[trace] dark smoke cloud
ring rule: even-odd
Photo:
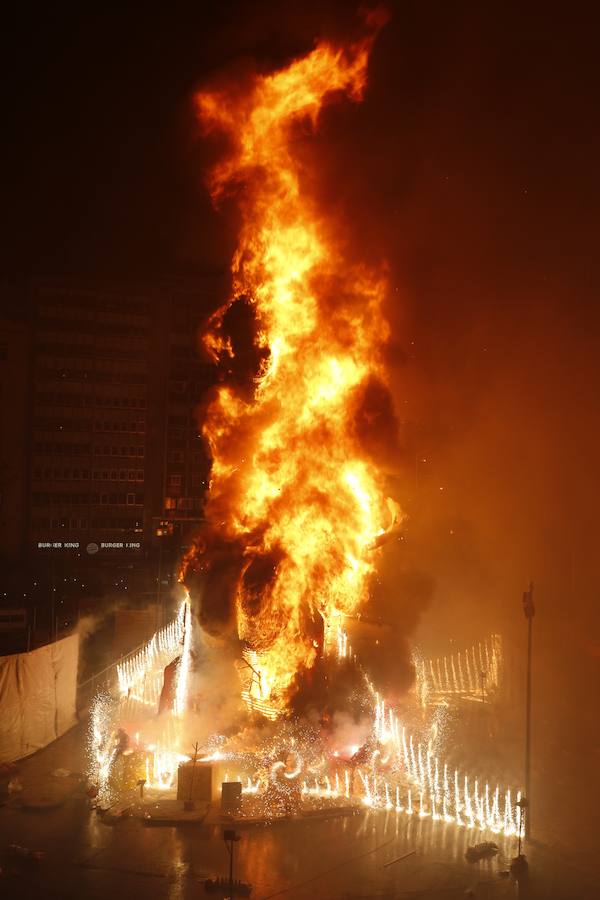
[[[209,322],[206,327],[229,340],[231,352],[225,351],[221,353],[217,367],[219,381],[230,385],[245,399],[250,400],[254,380],[259,374],[268,356],[268,349],[257,347],[257,323],[255,309],[250,297],[240,296],[228,305],[213,328]]]
[[[184,582],[189,592],[193,608],[203,629],[209,634],[215,636],[231,633],[234,628],[235,596],[243,565],[243,548],[239,543],[225,540],[217,534],[214,526],[207,526],[202,533],[196,537],[184,571]]]
[[[404,537],[395,535],[390,542],[384,545],[378,564],[378,572],[373,581],[369,601],[356,620],[349,621],[347,625],[351,647],[372,680],[375,687],[384,697],[399,699],[414,685],[415,673],[412,658],[412,639],[419,623],[427,617],[435,590],[435,582],[429,571],[417,568],[407,552]]]
[[[355,398],[354,429],[357,440],[364,453],[380,468],[387,472],[397,472],[402,463],[403,452],[400,443],[399,425],[391,391],[380,380],[372,376],[357,389]]]
[[[368,712],[367,707],[370,701],[363,670],[351,660],[336,660],[320,657],[316,662],[312,669],[299,673],[290,689],[290,711],[292,716],[298,716],[318,723],[321,728],[327,730],[332,727],[335,718],[346,717],[357,725]]]

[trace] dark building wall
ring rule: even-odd
[[[173,563],[200,523],[209,467],[198,425],[197,407],[213,379],[212,369],[199,353],[198,334],[202,322],[220,301],[223,281],[211,277],[183,285],[178,282],[153,286],[107,286],[56,279],[37,282],[31,290],[30,441],[21,478],[27,484],[25,510],[27,524],[26,551],[30,554],[79,559],[83,563],[117,560],[151,561],[166,550],[165,566]]]
[[[28,425],[29,365],[29,325],[26,319],[0,318],[0,561],[5,562],[19,560],[24,550],[27,518]]]
[[[30,560],[32,581],[41,571],[58,584],[80,567],[106,571],[112,589],[120,578],[136,573],[136,593],[156,596],[159,569],[165,577],[174,567],[201,522],[210,465],[200,433],[198,407],[216,375],[199,349],[199,332],[208,315],[222,302],[227,280],[219,275],[184,282],[174,280],[156,285],[111,285],[61,278],[39,280],[24,289],[16,311],[0,319],[0,557],[23,574],[22,560]],[[98,553],[87,553],[90,544],[99,546]],[[100,545],[123,544],[118,549]]]
[[[153,299],[144,291],[107,289],[53,282],[36,284],[33,291],[33,313],[29,549],[50,549],[40,546],[48,543],[77,544],[84,553],[89,543],[122,543],[141,547],[151,525],[145,508],[150,332],[153,310]]]
[[[202,520],[203,502],[208,480],[209,464],[200,430],[198,408],[207,390],[214,382],[214,369],[200,353],[199,344],[200,331],[208,312],[215,308],[219,285],[214,279],[186,287],[176,286],[171,293],[166,393],[165,440],[164,466],[162,488],[162,518],[170,524],[175,548],[182,550]]]

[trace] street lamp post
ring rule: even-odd
[[[525,795],[527,802],[527,815],[525,819],[525,835],[529,838],[531,831],[530,791],[531,745],[531,710],[532,688],[532,623],[535,612],[535,607],[533,601],[533,582],[531,582],[527,591],[523,592],[523,609],[528,625],[527,664],[526,687],[526,737],[525,760]]]
[[[223,836],[229,853],[229,888],[231,897],[233,897],[234,889],[233,875],[234,859],[234,843],[240,840],[240,836],[236,834],[235,830],[225,828]]]

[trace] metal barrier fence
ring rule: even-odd
[[[77,710],[79,714],[87,712],[97,692],[102,689],[111,692],[118,686],[118,682],[117,667],[135,656],[148,642],[147,639],[129,652],[121,656],[103,669],[77,684]]]
[[[112,691],[117,682],[117,662],[111,664],[103,670],[91,676],[77,685],[77,709],[79,713],[86,712],[89,708],[96,693],[101,689]]]

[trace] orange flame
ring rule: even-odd
[[[240,541],[244,548],[244,567],[237,587],[236,610],[238,636],[253,653],[252,700],[281,709],[296,673],[311,667],[323,642],[323,627],[341,614],[354,613],[368,597],[368,586],[381,536],[398,520],[397,506],[385,498],[381,474],[360,443],[355,414],[368,385],[386,383],[381,351],[390,331],[381,311],[387,284],[383,275],[344,258],[328,223],[306,188],[303,167],[294,152],[293,137],[299,123],[308,119],[315,128],[324,102],[337,91],[359,101],[365,88],[367,64],[374,34],[345,50],[320,42],[311,53],[272,75],[256,77],[244,97],[237,92],[204,92],[197,97],[200,118],[207,130],[222,130],[230,138],[230,152],[211,172],[210,187],[214,200],[235,186],[243,220],[233,264],[233,296],[212,318],[204,343],[214,361],[235,357],[234,347],[225,333],[223,319],[233,303],[242,298],[252,306],[257,327],[256,346],[263,360],[250,399],[230,385],[221,385],[208,408],[203,428],[213,460],[206,514],[224,540]]]

